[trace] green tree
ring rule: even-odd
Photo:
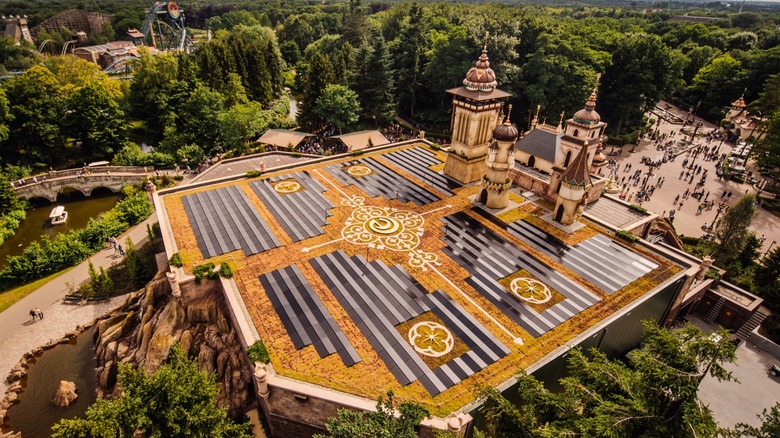
[[[595,349],[590,352],[590,358],[578,349],[570,350],[568,362],[570,376],[561,380],[564,390],[561,394],[551,394],[532,378],[521,374],[519,381],[520,406],[509,403],[497,390],[482,390],[487,427],[490,437],[595,436],[618,437],[654,437],[667,436],[684,437],[713,436],[717,428],[711,412],[699,402],[697,395],[698,387],[705,376],[711,376],[719,380],[733,380],[731,373],[722,365],[735,360],[735,346],[729,342],[728,331],[721,330],[718,337],[705,334],[695,326],[689,325],[672,333],[652,322],[646,322],[643,346],[632,354],[629,365],[617,360],[611,360]]]
[[[139,431],[144,436],[159,436],[164,437],[185,436],[234,437],[250,437],[248,425],[235,423],[228,418],[226,409],[217,407],[216,398],[218,387],[213,377],[199,371],[195,360],[188,358],[185,352],[176,343],[171,349],[168,362],[148,377],[142,369],[134,369],[130,364],[120,364],[118,382],[122,392],[111,400],[100,399],[88,408],[85,418],[62,420],[53,427],[53,437],[64,438],[132,437]]]
[[[723,436],[729,438],[775,438],[780,436],[780,403],[776,403],[772,408],[763,410],[762,414],[758,416],[762,421],[761,427],[757,427],[742,423],[737,424],[735,428],[731,430],[722,431]]]
[[[8,179],[4,173],[0,172],[0,218],[1,218],[10,212],[20,208],[20,202],[13,190]]]
[[[96,81],[92,81],[75,92],[65,99],[65,116],[63,122],[64,128],[67,133],[81,142],[82,155],[89,159],[110,159],[121,145],[126,141],[125,121],[124,114],[116,100],[111,97],[102,83]]]
[[[705,66],[695,75],[689,88],[692,97],[692,101],[701,100],[703,109],[707,109],[713,116],[721,117],[720,111],[723,106],[728,104],[736,98],[742,91],[746,75],[745,70],[741,62],[737,60],[728,53],[715,58],[712,62]]]
[[[744,248],[748,234],[748,229],[756,212],[755,209],[755,195],[749,194],[742,197],[736,204],[732,206],[724,213],[715,233],[718,240],[718,244],[712,255],[715,259],[719,266],[728,266],[739,254]]]
[[[326,428],[332,438],[418,438],[416,428],[420,422],[429,415],[429,410],[413,402],[405,402],[397,403],[392,391],[388,391],[386,400],[381,395],[378,399],[375,412],[355,411],[348,409],[338,409],[338,417],[329,418],[326,422]],[[325,435],[315,435],[315,438],[325,438]]]
[[[305,85],[303,99],[299,106],[299,112],[298,117],[303,123],[313,127],[318,127],[321,123],[317,118],[315,111],[316,103],[328,84],[332,84],[335,80],[335,74],[328,58],[319,53],[315,53],[310,59],[308,72],[305,79]]]
[[[9,102],[3,89],[4,88],[0,88],[0,144],[1,144],[8,139],[10,130],[9,131],[8,123],[12,120],[12,116],[10,112]]]
[[[261,105],[257,102],[250,102],[246,104],[239,104],[232,107],[220,114],[219,118],[220,124],[220,134],[223,141],[227,148],[242,151],[248,147],[250,141],[254,141],[261,133],[268,128],[271,119],[269,113],[263,110]]]
[[[373,45],[364,44],[356,53],[356,72],[351,83],[351,88],[357,92],[362,113],[365,118],[373,120],[377,123],[385,124],[391,120],[395,114],[395,103],[392,91],[394,87],[391,72],[391,64],[388,50],[384,39],[379,33],[372,37]]]
[[[345,17],[343,34],[345,39],[354,47],[359,47],[369,35],[368,20],[364,9],[361,5],[361,0],[350,0],[349,11]]]
[[[328,85],[316,102],[314,113],[328,123],[333,125],[338,128],[340,134],[345,127],[346,128],[357,122],[361,110],[357,94],[347,87],[340,85]]]
[[[624,124],[632,130],[642,125],[642,118],[645,110],[651,108],[661,99],[669,95],[682,85],[681,79],[682,75],[683,57],[666,46],[656,35],[638,34],[630,34],[620,41],[612,54],[612,64],[605,70],[599,100],[599,110],[617,132],[621,133]]]
[[[423,12],[421,7],[415,3],[410,8],[407,19],[403,22],[399,38],[392,51],[394,63],[394,80],[396,88],[395,94],[398,98],[400,112],[414,118],[417,99],[418,89],[421,85],[423,69],[425,65],[424,52],[426,48],[426,41],[423,24]]]
[[[8,124],[10,135],[4,150],[4,157],[22,156],[26,162],[42,162],[52,164],[61,160],[64,138],[60,126],[60,121],[62,114],[62,104],[59,91],[60,85],[54,75],[43,66],[34,66],[24,73],[11,79],[4,84],[5,91],[10,104],[10,113],[13,118]]]
[[[756,292],[766,300],[766,304],[770,305],[776,309],[780,309],[780,248],[776,248],[764,256],[764,257],[756,268],[754,280],[756,285]]]
[[[178,81],[178,58],[171,54],[160,54],[152,57],[143,47],[140,51],[140,60],[134,71],[134,78],[130,87],[130,97],[131,115],[145,122],[150,141],[155,142],[162,138],[164,127],[173,125],[173,109],[169,102]]]

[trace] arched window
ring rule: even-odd
[[[579,133],[578,129],[575,129],[573,132],[573,136],[576,137],[577,137]]]
[[[568,166],[571,158],[571,151],[568,151],[566,154],[566,155],[563,166],[565,167]]]
[[[535,156],[531,155],[528,160],[528,167],[533,167],[535,164]]]

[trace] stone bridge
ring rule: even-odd
[[[89,197],[95,188],[106,188],[115,193],[120,191],[123,186],[130,184],[138,184],[144,181],[148,172],[154,172],[154,167],[104,166],[99,167],[89,167],[82,169],[72,169],[60,171],[54,171],[44,174],[37,175],[13,182],[14,190],[17,196],[22,199],[44,198],[54,203],[61,192],[68,189],[76,190]]]

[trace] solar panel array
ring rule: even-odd
[[[349,257],[341,250],[310,260],[312,266],[352,319],[396,379],[404,386],[419,380],[429,393],[434,396],[508,354],[509,350],[442,290],[429,294],[399,265],[389,267],[379,260],[368,263],[360,256]],[[414,350],[409,342],[393,327],[431,310],[470,348],[469,352],[451,360],[435,370],[431,370]]]
[[[439,200],[440,198],[408,180],[378,161],[372,158],[357,160],[325,167],[328,172],[345,185],[356,185],[372,197],[380,196],[387,200],[396,199],[402,202],[413,202],[418,205],[424,205]],[[372,170],[371,174],[358,177],[354,177],[345,172],[345,168],[357,164],[361,164]]]
[[[321,193],[326,190],[321,184],[310,176],[308,172],[296,172],[251,183],[250,186],[295,243],[324,233],[323,226],[327,224],[327,218],[333,214],[329,211],[336,206]],[[274,184],[280,180],[294,179],[303,189],[292,193],[282,194],[274,189]]]
[[[517,221],[506,226],[507,230],[529,245],[570,269],[602,290],[611,294],[622,288],[656,268],[657,264],[631,251],[602,235],[598,235],[571,246],[529,223],[525,221]]]
[[[598,297],[520,248],[518,248],[462,211],[441,219],[445,224],[445,235],[443,240],[447,245],[442,251],[473,275],[465,280],[517,324],[535,337],[539,336],[552,329],[599,301]],[[526,270],[536,278],[565,297],[562,301],[541,312],[536,311],[501,285],[497,281],[522,269]]]
[[[259,276],[260,280],[296,349],[300,349],[313,344],[321,359],[337,352],[344,364],[348,367],[362,360],[321,300],[305,278],[297,265],[293,265]]]
[[[280,243],[251,203],[245,193],[237,185],[193,194],[182,197],[184,208],[195,235],[199,247],[204,257],[208,258],[240,249],[248,256],[280,246]]]
[[[437,189],[448,196],[453,196],[452,189],[458,188],[463,185],[429,168],[442,163],[433,152],[419,147],[415,147],[394,152],[383,154],[382,158],[387,160]]]

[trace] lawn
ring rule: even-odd
[[[70,267],[49,276],[16,288],[0,293],[0,313],[4,311],[15,303],[25,297],[45,284],[70,270]]]

